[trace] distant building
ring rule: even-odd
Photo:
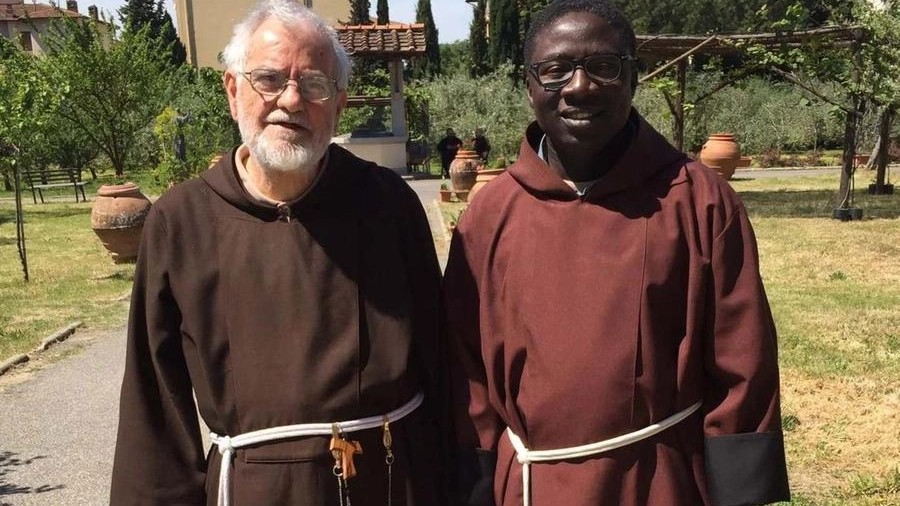
[[[259,0],[175,0],[177,24],[177,32],[186,49],[188,62],[199,67],[212,67],[222,70],[223,66],[219,62],[219,56],[232,36],[234,25],[244,17]],[[336,25],[349,19],[350,9],[350,0],[298,0],[324,18],[332,25]]]
[[[0,37],[15,41],[25,50],[38,55],[46,53],[46,47],[40,36],[47,32],[52,21],[62,18],[78,18],[98,20],[97,9],[94,5],[88,7],[88,16],[83,15],[78,12],[78,3],[73,0],[67,0],[65,10],[54,5],[38,3],[25,3],[25,0],[0,0]]]

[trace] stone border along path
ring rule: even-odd
[[[39,347],[29,353],[15,355],[9,359],[0,363],[0,375],[2,375],[17,365],[28,362],[32,358],[35,353],[39,353],[45,351],[50,347],[55,344],[63,341],[73,334],[76,329],[84,324],[80,321],[76,321],[64,328],[54,333],[43,339]]]

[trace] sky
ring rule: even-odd
[[[472,17],[472,7],[463,0],[431,0],[432,14],[438,30],[439,43],[448,43],[468,38],[469,27]],[[392,21],[410,23],[415,21],[415,9],[417,0],[389,0],[389,13]],[[96,5],[101,12],[113,13],[114,20],[118,21],[117,11],[125,4],[127,0],[79,0],[79,10],[82,14],[86,14],[88,5]],[[163,0],[174,21],[176,17],[173,0]],[[377,0],[370,0],[372,10],[371,14],[374,18]],[[65,0],[59,0],[58,4],[64,4]]]

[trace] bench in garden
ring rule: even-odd
[[[78,196],[79,190],[81,193],[82,200],[86,202],[86,198],[84,190],[85,183],[81,177],[81,170],[74,168],[39,168],[24,171],[24,178],[31,190],[34,202],[36,205],[38,195],[42,203],[44,203],[43,190],[51,188],[72,187],[75,193],[76,202],[79,202]]]

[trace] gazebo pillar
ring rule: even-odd
[[[402,60],[395,59],[389,61],[388,64],[391,82],[391,104],[392,132],[395,137],[406,139],[408,135],[406,120],[405,102],[403,92],[404,83],[402,73]]]

